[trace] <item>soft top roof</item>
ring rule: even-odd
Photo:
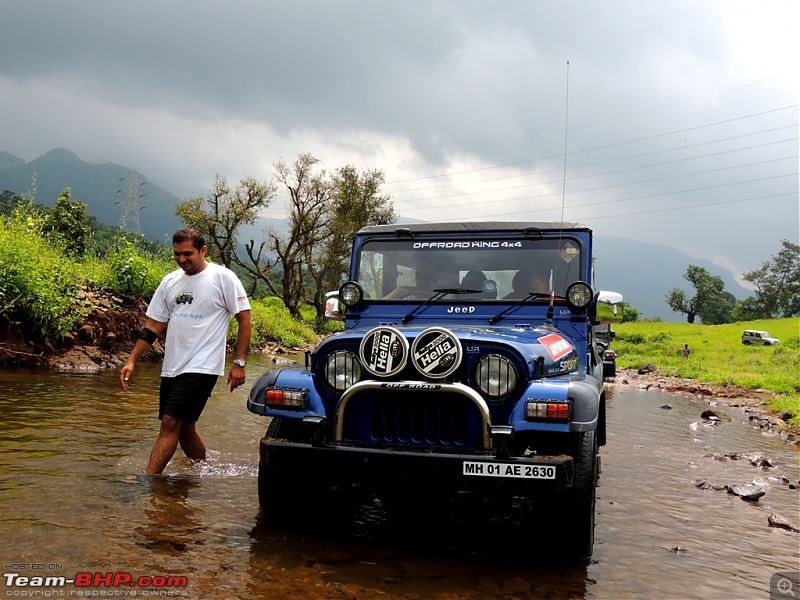
[[[356,234],[391,234],[400,230],[407,231],[412,234],[417,233],[455,233],[462,232],[466,233],[483,232],[521,232],[527,229],[533,230],[538,229],[548,231],[590,230],[586,225],[575,222],[542,222],[512,221],[508,222],[502,221],[479,221],[477,222],[435,222],[398,224],[367,226],[360,229]]]

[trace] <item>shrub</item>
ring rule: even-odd
[[[77,264],[65,254],[63,246],[56,240],[49,240],[43,235],[41,215],[20,205],[10,218],[0,220],[0,316],[13,323],[24,323],[32,328],[35,335],[44,340],[63,336],[84,316],[80,310],[78,299],[82,285]]]
[[[617,342],[624,342],[635,345],[638,344],[644,344],[646,341],[646,336],[640,333],[624,333],[618,331],[616,336]]]
[[[176,267],[171,260],[164,256],[156,256],[141,250],[137,246],[127,239],[120,239],[116,249],[109,256],[107,262],[109,267],[100,284],[105,289],[122,293],[132,293],[147,297],[151,297],[163,277]]]

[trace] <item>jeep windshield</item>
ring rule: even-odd
[[[582,246],[578,239],[565,235],[549,238],[518,238],[498,239],[471,235],[439,238],[381,238],[369,240],[362,246],[357,261],[357,281],[364,291],[364,300],[372,302],[432,303],[457,299],[470,302],[503,303],[526,301],[547,301],[551,294],[562,298],[570,284],[583,279],[581,254]]]

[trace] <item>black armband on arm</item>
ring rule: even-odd
[[[158,334],[151,330],[145,327],[141,331],[137,337],[137,339],[140,339],[151,345],[158,339]]]

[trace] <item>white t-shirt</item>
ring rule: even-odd
[[[230,316],[251,308],[244,289],[237,276],[230,269],[209,262],[201,272],[189,276],[180,268],[163,277],[149,305],[145,315],[160,322],[168,322],[165,345],[165,354],[162,366],[162,376],[170,378],[186,372],[224,375],[227,331]]]

